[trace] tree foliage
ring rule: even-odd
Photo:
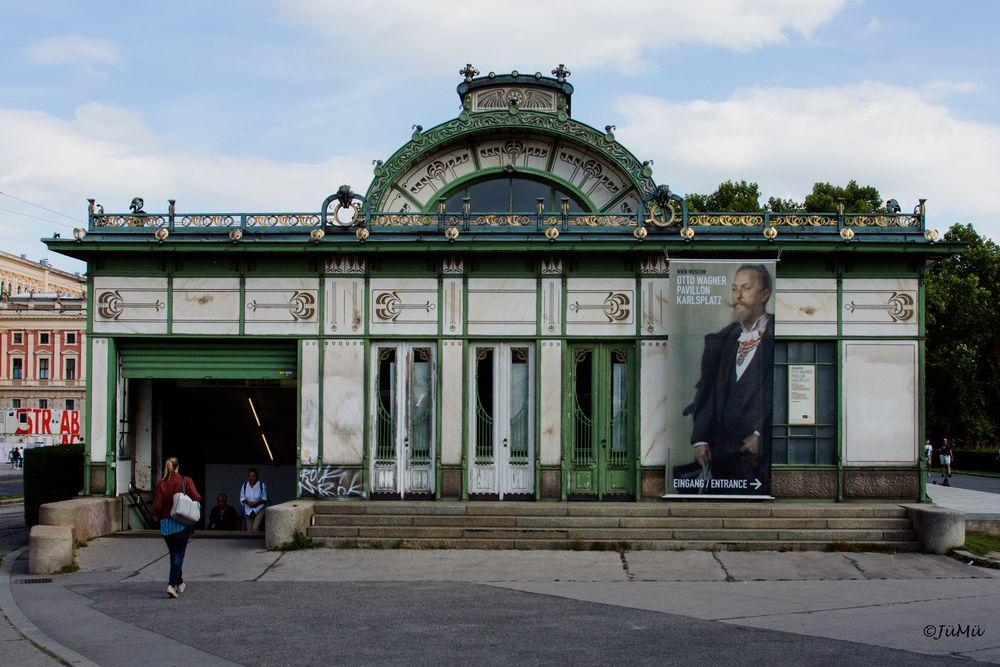
[[[971,225],[955,225],[945,235],[945,240],[962,241],[968,244],[959,254],[937,263],[930,268],[925,282],[926,316],[926,379],[925,384],[927,431],[932,438],[959,437],[967,445],[995,441],[1000,433],[1000,334],[1000,245],[979,236]]]
[[[843,200],[846,213],[872,213],[884,210],[879,190],[872,186],[862,186],[852,179],[843,187],[821,182],[814,183],[812,191],[801,203],[791,198],[769,197],[764,205],[760,205],[761,193],[758,184],[744,180],[737,182],[728,179],[711,194],[688,193],[686,200],[689,212],[766,212],[787,213],[804,212],[827,213],[836,212],[838,200]]]
[[[874,186],[861,186],[852,179],[845,187],[835,186],[828,183],[815,183],[812,192],[804,198],[805,211],[819,213],[836,211],[838,200],[843,200],[845,207],[845,212],[854,213],[874,213],[883,210],[881,197],[879,192]]]

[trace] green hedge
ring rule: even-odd
[[[977,450],[978,451],[955,450],[952,465],[954,469],[981,471],[987,471],[1000,472],[1000,461],[997,461],[997,456],[996,452]],[[934,461],[935,467],[938,467],[937,454]]]
[[[42,504],[64,500],[75,497],[83,487],[84,475],[84,444],[67,444],[27,449],[23,451],[24,461],[24,473],[23,480],[25,524],[29,528],[39,523],[39,509]]]

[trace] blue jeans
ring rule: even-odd
[[[176,589],[183,582],[182,569],[186,549],[191,533],[191,529],[186,526],[183,530],[167,535],[163,536],[168,548],[170,564],[169,579],[168,584]]]

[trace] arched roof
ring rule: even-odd
[[[571,190],[592,206],[595,212],[634,213],[655,188],[650,169],[615,139],[610,125],[604,133],[568,117],[571,87],[564,79],[514,74],[468,79],[457,88],[465,110],[457,117],[425,131],[418,127],[411,140],[378,166],[365,198],[370,210],[382,212],[411,212],[434,209],[437,199],[457,184],[484,175],[502,172],[523,172]]]

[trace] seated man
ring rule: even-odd
[[[239,525],[239,517],[234,507],[228,505],[228,500],[227,495],[220,492],[217,496],[217,504],[212,508],[207,525],[207,530],[219,530],[230,531],[237,530]]]

